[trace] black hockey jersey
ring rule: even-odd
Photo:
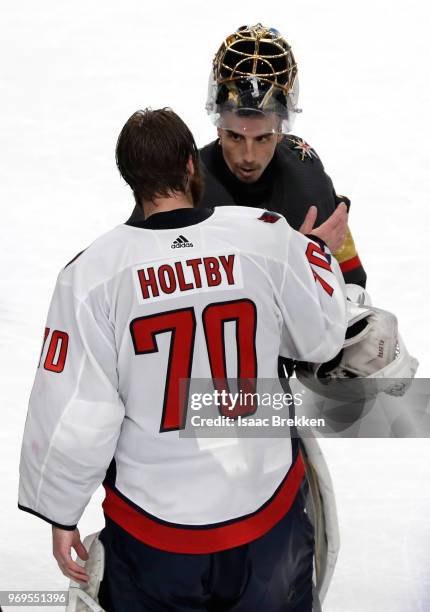
[[[206,207],[237,204],[235,205],[263,207],[281,213],[294,229],[299,229],[310,206],[315,204],[318,209],[317,226],[324,222],[334,211],[337,205],[343,201],[350,206],[348,197],[336,195],[331,178],[325,173],[323,165],[316,152],[305,141],[289,133],[277,146],[273,159],[257,182],[249,184],[242,182],[231,173],[223,158],[222,150],[217,139],[200,150],[205,180],[205,188],[201,205]],[[366,274],[360,260],[350,231],[348,230],[344,245],[334,254],[339,263],[346,282],[358,284],[364,287],[366,282]]]

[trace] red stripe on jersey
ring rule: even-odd
[[[342,272],[348,272],[353,270],[361,266],[362,266],[360,259],[359,259],[358,255],[352,258],[345,261],[339,264]]]
[[[250,542],[264,535],[285,516],[293,504],[301,484],[305,471],[302,455],[299,453],[295,462],[271,499],[253,514],[218,527],[179,527],[158,520],[133,508],[121,497],[105,484],[106,495],[103,505],[104,513],[132,536],[148,545],[168,552],[196,554],[208,554],[236,547]]]

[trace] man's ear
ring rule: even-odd
[[[218,137],[221,138],[222,131],[221,128],[218,127],[217,130]]]
[[[191,154],[187,162],[186,167],[188,175],[191,177],[195,174],[195,168],[193,160]]]
[[[277,139],[277,144],[279,143],[283,140],[284,136],[284,134],[278,134]]]

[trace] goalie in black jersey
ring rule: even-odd
[[[296,115],[301,112],[298,106],[299,86],[298,67],[290,45],[276,29],[258,24],[239,28],[225,39],[215,55],[210,73],[206,109],[218,131],[218,139],[199,150],[205,181],[201,202],[202,207],[229,205],[256,206],[281,213],[292,227],[306,234],[330,220],[338,204],[344,201],[349,210],[350,201],[347,197],[337,194],[317,152],[301,138],[292,134]],[[366,276],[349,229],[341,239],[324,227],[327,243],[339,263],[346,282],[365,286]],[[137,205],[131,217],[137,219],[143,214]]]

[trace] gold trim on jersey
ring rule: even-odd
[[[343,244],[341,248],[335,251],[333,254],[336,259],[340,264],[353,258],[357,255],[355,244],[351,233],[349,227],[347,227],[347,233]]]

